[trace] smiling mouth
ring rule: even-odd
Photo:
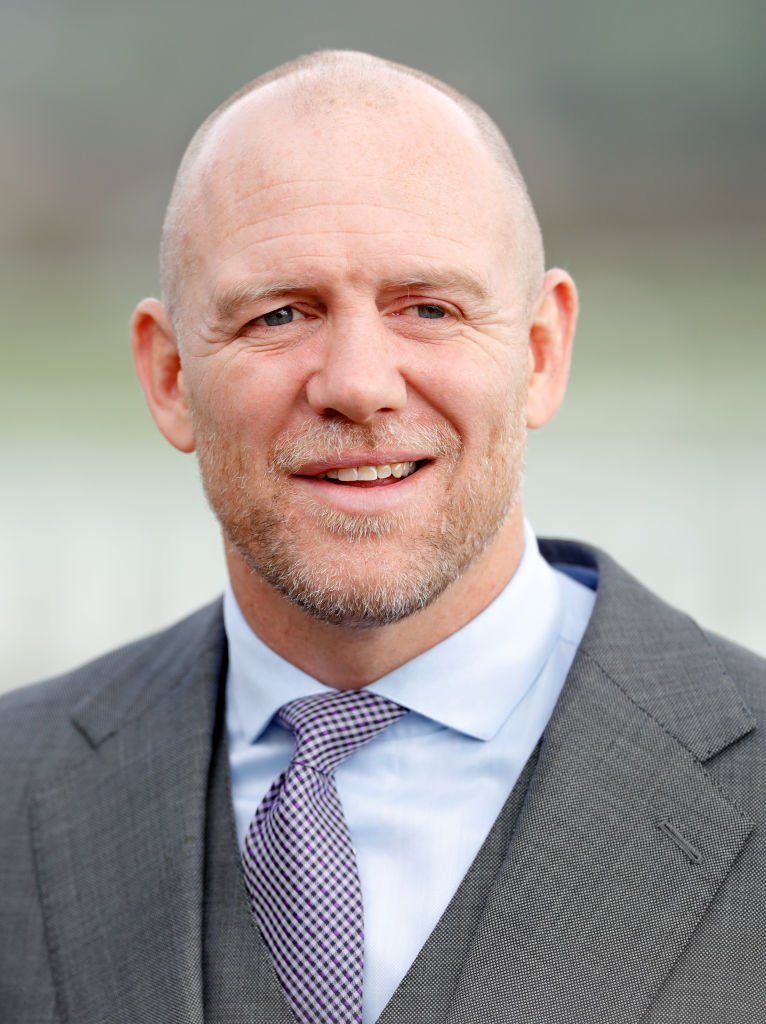
[[[363,465],[352,467],[343,467],[328,470],[324,473],[318,475],[316,479],[331,481],[336,484],[367,483],[386,480],[392,483],[410,476],[426,464],[427,460],[368,465]]]

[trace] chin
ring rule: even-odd
[[[251,572],[261,578],[284,598],[318,621],[354,629],[375,628],[396,623],[422,610],[438,598],[459,577],[459,568],[438,556],[403,565],[400,559],[377,557],[375,552],[362,557],[361,562],[374,562],[362,571],[359,557],[339,560],[328,559],[323,568],[315,560],[309,565],[293,556],[288,559],[255,557],[253,552],[240,549],[240,553]]]

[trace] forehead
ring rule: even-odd
[[[233,105],[213,127],[198,158],[186,236],[195,250],[197,268],[212,278],[290,261],[293,273],[350,265],[359,270],[396,257],[490,264],[505,263],[514,229],[513,204],[507,177],[470,120],[449,98],[422,84],[343,102],[335,95],[318,96],[312,105],[306,95],[275,83]]]

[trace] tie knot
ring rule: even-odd
[[[296,740],[293,762],[299,761],[327,774],[332,774],[345,759],[406,713],[407,709],[386,698],[365,690],[355,691],[340,691],[299,698],[284,705],[277,713],[277,720],[294,733]]]

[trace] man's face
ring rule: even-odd
[[[233,555],[295,603],[325,621],[367,626],[394,621],[431,602],[501,536],[518,495],[525,443],[529,316],[527,286],[512,258],[512,218],[501,172],[464,124],[445,121],[440,97],[433,110],[403,107],[371,112],[349,109],[312,120],[278,97],[260,98],[224,119],[212,144],[192,217],[196,244],[184,290],[180,335],[182,365],[204,485]]]

